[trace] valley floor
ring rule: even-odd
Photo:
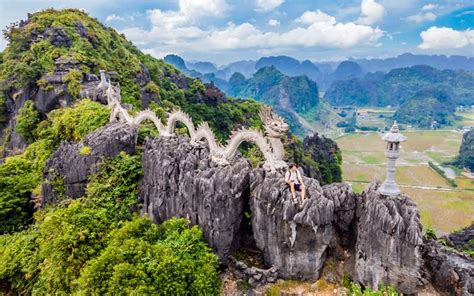
[[[423,226],[433,228],[440,236],[470,225],[474,220],[474,179],[469,178],[459,170],[455,170],[457,187],[451,187],[447,181],[429,166],[428,161],[440,164],[453,158],[457,155],[461,144],[462,132],[454,130],[408,130],[403,132],[408,138],[407,142],[403,143],[401,147],[401,155],[397,163],[396,179],[402,191],[410,196],[419,206]],[[381,134],[373,131],[368,133],[356,133],[344,135],[336,140],[342,152],[343,160],[343,179],[352,185],[355,191],[361,192],[369,183],[375,179],[383,181],[385,176],[386,159],[384,155],[385,143],[381,139]]]

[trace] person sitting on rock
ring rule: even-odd
[[[296,165],[295,163],[289,165],[289,168],[285,175],[285,181],[288,185],[294,202],[297,203],[296,191],[300,191],[301,193],[301,199],[303,203],[305,199],[305,187],[302,179],[301,174]]]

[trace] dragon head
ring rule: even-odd
[[[260,112],[260,117],[262,120],[267,136],[272,137],[280,137],[288,131],[289,127],[287,123],[279,116],[272,111],[271,107],[264,106]]]

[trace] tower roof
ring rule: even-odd
[[[407,138],[399,132],[399,129],[396,121],[394,121],[394,123],[391,128],[389,132],[385,134],[382,138],[384,141],[391,142],[402,142],[406,141]]]

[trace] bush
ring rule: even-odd
[[[188,229],[186,219],[172,219],[158,226],[146,218],[135,217],[132,221],[125,223],[121,228],[114,231],[110,234],[110,242],[99,257],[88,262],[77,282],[79,291],[85,294],[133,294],[142,295],[146,294],[167,295],[219,295],[219,281],[217,272],[218,262],[217,257],[211,253],[209,249],[203,241],[201,231],[195,226]]]
[[[428,239],[437,240],[436,232],[431,228],[427,227],[425,233],[425,237]]]
[[[72,69],[62,78],[63,82],[67,83],[67,89],[70,95],[75,98],[79,98],[80,93],[81,89],[82,76],[82,72],[76,69]]]
[[[122,151],[117,157],[106,161],[102,165],[98,173],[90,178],[86,191],[87,202],[90,207],[106,209],[106,215],[109,220],[118,221],[131,219],[133,210],[137,211],[139,207],[137,203],[138,199],[138,185],[143,175],[140,155],[129,155]]]
[[[32,142],[34,139],[34,132],[39,121],[39,115],[35,108],[33,101],[29,100],[24,103],[24,104],[19,110],[17,117],[16,115],[16,120],[15,131],[24,139],[29,142]]]
[[[31,294],[32,284],[38,271],[38,266],[41,261],[38,255],[38,245],[36,241],[38,233],[32,229],[29,230],[8,235],[0,235],[0,292],[4,289],[15,291],[19,294]]]

